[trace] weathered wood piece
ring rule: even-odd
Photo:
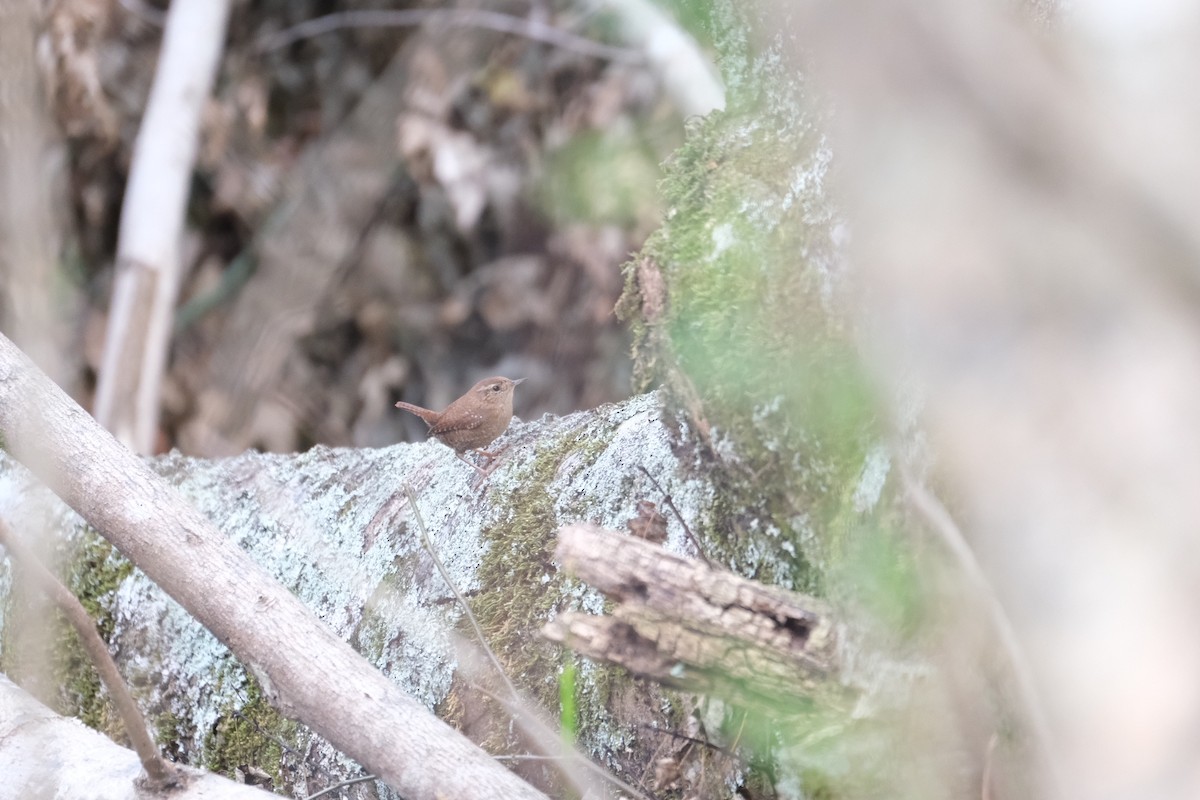
[[[555,559],[566,571],[597,588],[617,604],[610,616],[600,617],[578,612],[562,613],[543,628],[543,635],[591,657],[622,666],[640,676],[684,690],[723,695],[736,701],[788,710],[819,703],[846,706],[852,699],[850,691],[840,684],[836,629],[827,605],[818,599],[761,584],[671,553],[640,539],[587,524],[571,524],[560,529]]]

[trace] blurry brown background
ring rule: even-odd
[[[372,7],[369,2],[268,2],[236,2],[212,100],[205,111],[198,166],[189,202],[178,318],[162,394],[163,411],[156,448],[213,456],[255,448],[287,452],[316,444],[376,446],[423,437],[423,426],[392,408],[398,398],[440,409],[480,378],[496,373],[528,379],[516,395],[518,416],[562,413],[622,398],[629,393],[627,342],[611,311],[621,289],[620,266],[657,224],[657,164],[681,138],[681,123],[645,66],[461,24],[397,27],[351,26],[277,46],[287,27],[329,13]],[[61,313],[60,350],[79,360],[54,370],[88,409],[101,360],[123,188],[162,38],[161,10],[138,1],[65,0],[50,4],[37,56],[53,111],[51,139],[60,159],[52,193],[70,279],[56,285],[55,310]],[[568,8],[546,8],[558,25],[588,34],[600,23]]]

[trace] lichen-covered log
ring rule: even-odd
[[[178,491],[99,426],[7,339],[0,335],[0,430],[6,451],[24,465],[198,621],[243,662],[274,709],[282,715],[310,726],[410,800],[434,800],[448,794],[460,798],[530,800],[545,796],[495,763],[485,752],[436,717],[367,662],[262,565],[255,562]],[[20,519],[20,528],[32,527],[45,520]]]
[[[539,639],[535,633],[560,610],[600,610],[603,598],[567,579],[551,562],[555,529],[576,520],[621,528],[642,499],[662,500],[646,473],[655,477],[710,554],[725,552],[719,542],[756,517],[752,567],[722,555],[721,564],[799,580],[807,567],[801,562],[767,557],[780,523],[766,509],[740,508],[732,516],[714,479],[722,470],[697,454],[686,425],[664,410],[659,395],[650,394],[588,412],[514,424],[494,448],[502,451],[497,469],[483,482],[446,447],[433,442],[374,450],[315,449],[300,455],[247,454],[226,460],[191,459],[174,454],[149,462],[206,516],[345,639],[409,693],[494,752],[522,752],[505,714],[457,679],[452,638],[463,616],[418,536],[415,513],[422,515],[437,554],[471,605],[500,660],[519,687],[557,717],[560,669],[576,662],[576,735],[584,748],[635,784],[662,741],[638,726],[678,731],[696,708],[696,701],[639,684]],[[34,515],[50,521],[60,535],[69,583],[94,611],[147,716],[172,757],[229,773],[251,765],[265,770],[281,789],[313,791],[360,772],[321,738],[276,714],[263,691],[221,644],[23,470],[5,458],[0,474],[0,506],[15,528]],[[67,662],[60,708],[100,724],[106,718],[103,695],[85,664]],[[676,553],[692,552],[678,519],[667,519],[667,548]],[[532,761],[517,770],[533,782],[554,786],[553,769]],[[720,785],[733,768],[729,761],[705,768],[706,779]],[[3,651],[4,669],[13,669],[22,654]],[[416,509],[404,497],[406,484],[416,490]],[[9,597],[0,626],[11,622]]]
[[[810,707],[813,700],[847,711],[854,698],[840,683],[836,627],[829,607],[818,599],[764,585],[669,552],[651,543],[585,523],[561,528],[554,558],[566,571],[600,590],[617,605],[608,616],[600,617],[579,612],[565,612],[543,628],[543,635],[589,656],[614,663],[657,682],[694,692],[713,693],[780,713]]]

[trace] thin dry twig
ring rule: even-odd
[[[690,736],[666,729],[660,728],[650,724],[641,723],[638,727],[646,730],[665,735],[674,739],[692,743],[712,750],[731,758],[736,758],[733,753],[726,749],[707,740]]]
[[[481,28],[522,37],[579,53],[583,55],[617,62],[634,63],[643,60],[640,53],[624,48],[603,44],[536,20],[482,9],[405,9],[401,10],[356,10],[339,12],[311,19],[261,38],[257,44],[258,52],[267,52],[285,47],[301,40],[352,27],[410,27],[428,23]]]
[[[532,733],[539,743],[556,742],[560,755],[549,760],[582,768],[599,778],[617,787],[640,800],[653,800],[653,796],[625,781],[595,763],[572,747],[546,725],[524,705],[524,701],[520,698],[509,700],[501,697],[481,686],[473,684],[474,689],[489,697],[504,707],[527,733]],[[569,770],[565,766],[560,770],[568,779],[575,780]]]
[[[638,469],[649,479],[654,486],[663,496],[663,501],[673,512],[683,528],[686,535],[696,549],[699,556],[706,566],[713,566],[705,554],[703,549],[679,510],[675,505],[672,498],[644,466],[639,465]]]
[[[999,599],[961,531],[945,507],[933,494],[913,480],[906,470],[901,467],[900,474],[908,502],[950,551],[971,584],[985,602],[994,628],[1011,666],[1017,690],[1034,736],[1040,746],[1055,795],[1063,798],[1065,785],[1058,771],[1059,761],[1050,726],[1032,676],[1032,672],[1014,629]]]
[[[417,505],[416,497],[410,485],[405,484],[404,491],[417,522],[423,545],[431,557],[440,574],[452,592],[470,623],[480,645],[497,673],[503,681],[513,700],[519,699],[518,691],[506,674],[497,657],[488,644],[477,619],[438,556],[429,536],[422,516]]]
[[[981,800],[991,800],[991,779],[993,764],[995,750],[998,742],[998,733],[993,733],[990,738],[985,753],[984,769],[981,780]]]
[[[0,520],[0,542],[14,559],[35,581],[59,608],[77,632],[82,645],[95,667],[105,687],[148,776],[156,787],[163,789],[179,785],[181,774],[161,756],[144,720],[105,643],[95,628],[95,624],[81,603],[40,561],[31,549],[20,540],[6,523]]]
[[[314,794],[309,796],[306,800],[314,800],[324,795],[329,794],[339,789],[352,785],[377,779],[377,776],[370,774],[364,776],[348,779],[319,791]]]

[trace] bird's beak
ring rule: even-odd
[[[514,385],[518,385],[522,383],[527,379],[525,378],[519,378],[512,381]]]

